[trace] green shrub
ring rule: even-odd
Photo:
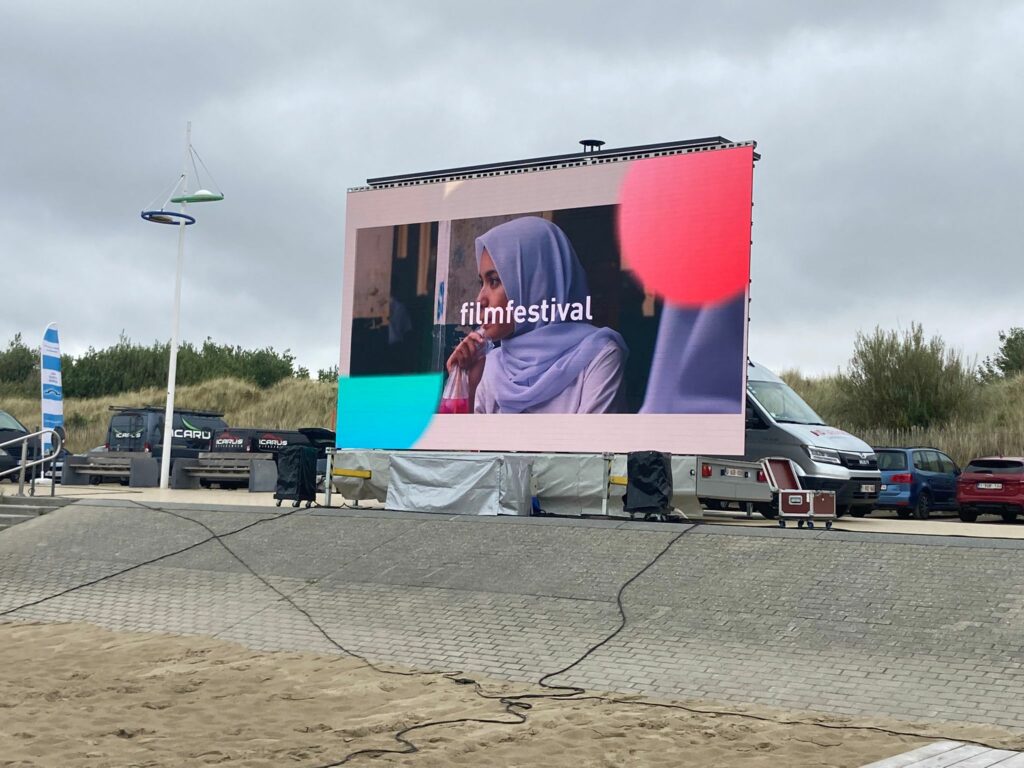
[[[124,335],[111,347],[98,350],[91,348],[78,357],[62,355],[62,377],[65,397],[94,397],[166,386],[170,344],[155,342],[149,346],[134,344]],[[267,388],[298,373],[308,377],[308,371],[294,369],[294,358],[287,349],[282,354],[269,347],[249,351],[238,346],[220,345],[207,338],[199,348],[187,342],[180,345],[178,352],[176,384],[186,386],[218,378],[234,378],[250,382],[261,388]],[[40,389],[39,350],[27,347],[18,333],[0,355],[0,395],[12,397],[38,397]]]
[[[925,340],[922,325],[912,323],[910,329],[901,333],[877,328],[870,335],[858,333],[848,371],[841,379],[841,421],[856,427],[883,427],[899,430],[943,424],[955,418],[966,419],[973,417],[979,394],[980,385],[972,365],[967,364],[958,352],[948,349],[940,336]]]
[[[994,358],[986,358],[980,369],[981,375],[988,380],[1016,375],[1024,372],[1024,328],[1013,327],[1007,332],[999,332],[1000,349]]]
[[[39,360],[39,350],[30,348],[23,342],[20,332],[8,344],[7,350],[0,351],[0,395],[23,397],[39,396],[40,391]]]

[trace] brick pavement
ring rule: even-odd
[[[988,723],[1024,732],[1024,542],[769,529],[570,520],[457,517],[304,509],[290,517],[264,523],[225,540],[243,560],[312,615],[338,643],[378,661],[436,669],[466,669],[526,682],[566,665],[619,625],[616,591],[680,532],[687,531],[623,596],[629,623],[620,635],[556,682],[598,689],[856,715],[886,714],[904,719]],[[211,635],[261,649],[338,651],[308,620],[257,579],[213,541],[195,549],[12,614],[14,620],[87,621],[113,629]],[[0,533],[0,612],[196,542],[208,535],[196,525],[129,504],[97,501],[75,505]],[[175,509],[222,532],[277,514],[279,510]]]

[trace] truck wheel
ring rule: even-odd
[[[930,518],[931,508],[931,502],[929,494],[926,492],[921,492],[914,510],[915,517],[919,520],[926,520]]]
[[[767,519],[776,519],[777,515],[777,511],[770,502],[760,502],[754,504],[754,511],[758,512],[763,517]]]
[[[975,522],[978,516],[978,512],[975,509],[966,507],[961,507],[958,514],[960,520],[966,522]]]

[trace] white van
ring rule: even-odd
[[[802,486],[807,489],[835,491],[836,495],[837,513],[862,516],[871,511],[877,501],[881,479],[874,450],[862,440],[844,431],[827,425],[780,377],[761,365],[750,361],[747,372],[745,459],[752,461],[771,456],[790,458],[796,465]]]

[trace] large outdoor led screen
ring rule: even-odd
[[[742,454],[752,191],[753,145],[748,143],[713,149],[449,181],[353,190],[348,196],[337,429],[339,448],[620,452],[649,449],[681,453]]]

